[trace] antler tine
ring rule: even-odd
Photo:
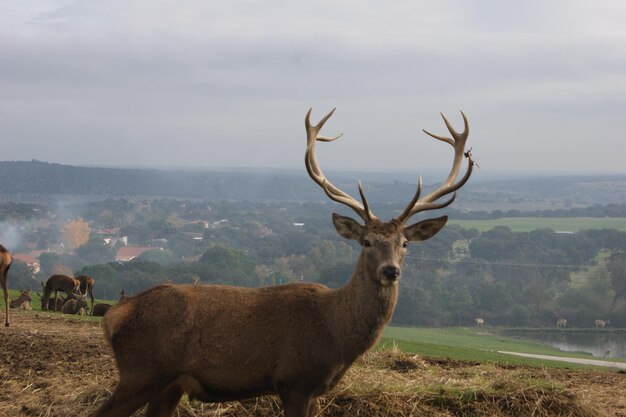
[[[333,141],[341,137],[343,134],[333,137],[328,137],[320,136],[319,132],[328,119],[333,115],[335,108],[321,119],[317,125],[312,126],[310,122],[311,109],[306,113],[305,124],[307,132],[307,147],[305,155],[305,164],[307,171],[312,179],[323,188],[328,197],[335,201],[345,205],[353,209],[366,223],[376,218],[370,210],[367,200],[359,182],[359,192],[363,201],[363,206],[355,199],[332,184],[323,173],[317,160],[316,153],[316,141],[328,142]]]
[[[455,149],[455,153],[451,170],[447,178],[441,186],[423,198],[420,198],[421,190],[422,186],[421,177],[419,179],[417,193],[409,204],[401,214],[396,218],[399,222],[404,223],[412,216],[418,212],[443,208],[449,205],[454,201],[456,194],[455,192],[465,184],[471,175],[473,170],[474,162],[470,152],[465,152],[465,146],[469,133],[469,124],[465,114],[461,112],[464,122],[464,131],[458,134],[446,117],[442,113],[441,115],[452,137],[451,138],[434,134],[424,130],[425,133],[434,138],[449,144]],[[466,173],[457,183],[453,182],[456,180],[462,165],[462,161],[464,157],[468,159],[468,165]],[[450,199],[442,203],[437,203],[438,199],[450,193],[454,193]]]

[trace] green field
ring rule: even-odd
[[[516,232],[528,232],[536,229],[547,228],[557,231],[568,232],[576,232],[580,230],[591,229],[616,229],[620,231],[626,231],[626,218],[595,218],[581,217],[559,218],[519,217],[517,218],[504,218],[489,220],[450,220],[447,224],[457,224],[464,228],[469,229],[473,228],[482,231],[489,230],[497,226],[505,226]]]
[[[543,367],[587,368],[587,366],[555,361],[544,361],[537,359],[520,357],[498,353],[497,351],[505,351],[546,355],[590,359],[598,359],[589,354],[583,353],[563,352],[555,348],[515,338],[501,336],[496,333],[470,328],[426,328],[386,327],[379,348],[390,348],[395,345],[403,351],[424,356],[441,357],[465,361],[488,362]]]

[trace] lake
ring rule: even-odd
[[[582,352],[589,353],[596,357],[602,358],[609,349],[610,352],[606,358],[619,358],[626,359],[626,331],[622,330],[578,330],[567,329],[563,330],[549,329],[508,329],[502,331],[502,334],[511,337],[517,337],[537,342],[555,347],[565,352]]]

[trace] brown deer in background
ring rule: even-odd
[[[79,290],[80,281],[65,275],[52,275],[45,283],[41,283],[43,290],[43,294],[41,297],[41,308],[44,312],[48,309],[50,296],[54,290],[54,299],[56,303],[58,295],[58,291],[64,291],[68,297],[75,298]]]
[[[336,139],[319,136],[319,131],[334,112],[329,113],[315,126],[310,125],[310,109],[305,121],[308,143],[305,160],[308,173],[332,200],[345,204],[357,213],[364,223],[333,213],[333,224],[341,236],[358,241],[363,248],[351,279],[344,287],[334,290],[318,284],[293,284],[255,289],[208,285],[159,285],[112,307],[103,319],[105,337],[112,346],[120,374],[120,380],[113,394],[92,416],[99,417],[126,417],[148,402],[146,417],[171,416],[183,394],[207,402],[231,401],[267,394],[280,395],[286,417],[312,417],[316,410],[316,398],[335,386],[354,361],[375,344],[392,315],[396,304],[403,263],[409,241],[425,240],[435,235],[447,221],[446,216],[407,225],[409,218],[419,212],[447,207],[454,200],[454,193],[470,178],[474,162],[464,147],[470,130],[464,114],[465,130],[458,134],[443,117],[452,138],[428,134],[454,147],[454,160],[448,177],[438,189],[421,198],[421,177],[415,197],[401,214],[388,222],[380,221],[371,211],[360,185],[362,204],[330,183],[320,169],[315,153],[316,141],[330,141]],[[464,157],[468,159],[467,172],[457,181]],[[453,193],[445,202],[439,198]]]
[[[11,300],[9,304],[10,308],[21,308],[25,310],[30,310],[32,309],[30,305],[31,298],[29,293],[31,289],[26,289],[28,290],[22,290],[20,291],[20,295],[17,299],[13,300]]]
[[[610,325],[610,320],[599,320],[599,319],[594,322],[596,328],[605,328],[605,327]]]
[[[0,244],[0,284],[2,287],[4,297],[5,309],[5,326],[10,326],[9,317],[9,308],[8,281],[8,272],[12,263],[13,258],[8,250],[4,246]]]
[[[95,316],[104,316],[112,306],[111,304],[105,303],[96,303],[92,308],[92,315]],[[120,292],[120,297],[119,302],[123,302],[122,301],[127,298],[123,289]]]
[[[68,298],[62,307],[61,311],[65,314],[75,314],[73,315],[79,314],[83,315],[87,313],[88,305],[85,296],[76,294],[74,298]]]
[[[95,280],[87,275],[81,275],[75,278],[80,282],[79,288],[80,292],[83,296],[89,295],[91,302],[91,311],[93,314],[94,303],[93,288],[95,284]]]

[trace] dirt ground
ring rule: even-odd
[[[333,392],[320,399],[320,416],[524,416],[626,416],[626,374],[620,372],[543,369],[470,363],[440,359],[413,357],[403,353],[371,353],[357,363]],[[11,327],[0,329],[0,417],[42,416],[88,416],[110,394],[117,381],[117,372],[111,350],[104,340],[99,323],[57,314],[13,311]],[[273,396],[241,403],[207,404],[182,400],[175,415],[203,417],[214,416],[281,416],[279,404]]]

